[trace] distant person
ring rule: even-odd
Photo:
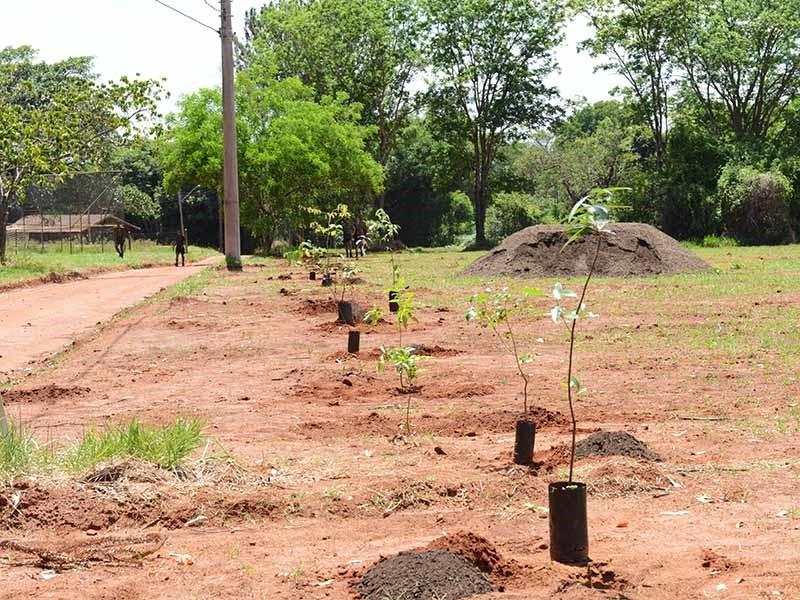
[[[360,213],[356,218],[354,230],[355,243],[356,247],[356,253],[355,251],[356,258],[365,256],[368,239],[367,237],[368,233],[366,224]]]
[[[181,262],[181,266],[185,266],[186,239],[182,231],[178,230],[176,235],[175,250],[176,253],[175,266],[179,266],[179,257]]]
[[[347,219],[343,224],[343,240],[347,259],[355,256],[354,241],[354,226],[351,220]]]
[[[128,235],[126,230],[123,226],[118,226],[114,228],[113,239],[114,237],[114,247],[120,258],[124,258],[125,247]]]

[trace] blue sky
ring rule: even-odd
[[[95,56],[95,65],[101,76],[108,79],[138,74],[150,78],[166,77],[166,86],[173,96],[161,106],[164,111],[172,109],[177,98],[200,87],[218,85],[220,80],[220,48],[216,34],[170,11],[152,0],[80,0],[76,2],[61,0],[0,0],[0,42],[3,46],[27,44],[39,49],[41,58],[49,61],[77,55]],[[571,22],[566,31],[566,42],[556,53],[562,72],[553,76],[552,83],[558,86],[565,98],[584,96],[591,100],[607,98],[609,90],[620,83],[618,77],[605,73],[593,73],[594,62],[586,55],[577,53],[576,44],[588,36],[589,31],[584,21]],[[218,15],[204,0],[166,0],[171,4],[214,27],[218,27]],[[241,32],[245,9],[263,4],[263,0],[233,0],[234,27]]]

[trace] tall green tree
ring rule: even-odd
[[[6,247],[6,224],[9,207],[12,201],[24,201],[23,192],[30,184],[56,184],[86,165],[101,161],[113,147],[139,126],[144,126],[154,113],[161,88],[155,81],[122,79],[118,81],[98,82],[89,58],[74,58],[51,64],[37,61],[35,51],[28,47],[3,49],[0,53],[0,263],[5,263]]]
[[[680,67],[685,88],[691,92],[702,107],[706,123],[714,135],[732,134],[736,140],[759,143],[764,141],[768,131],[797,93],[800,81],[800,0],[682,0],[677,6],[675,24],[671,36],[671,49],[675,61]]]
[[[581,44],[592,56],[604,59],[599,69],[614,71],[623,77],[627,83],[628,93],[636,102],[649,127],[652,136],[656,165],[660,167],[665,159],[671,104],[671,92],[675,82],[674,63],[671,59],[670,45],[675,32],[677,17],[680,13],[679,0],[577,0],[577,6],[589,19],[594,29],[594,36]]]
[[[243,62],[251,66],[257,64],[272,70],[278,79],[296,77],[314,90],[316,101],[342,93],[362,107],[362,123],[374,126],[375,136],[370,139],[370,150],[378,163],[385,166],[397,143],[397,137],[413,108],[412,80],[421,71],[425,38],[416,0],[279,0],[258,10],[252,9],[246,18],[247,44],[242,53]]]
[[[431,115],[440,128],[469,142],[472,152],[472,165],[470,197],[474,207],[477,246],[486,246],[485,220],[490,198],[489,183],[493,165],[499,148],[526,130],[542,126],[556,111],[552,103],[557,91],[544,82],[555,66],[552,51],[560,41],[564,14],[561,1],[545,0],[534,3],[527,0],[424,0],[423,4],[431,36],[429,58],[432,80],[428,96]]]
[[[254,235],[262,248],[269,249],[278,233],[292,227],[300,218],[302,207],[342,201],[359,202],[382,189],[383,170],[365,150],[365,128],[359,125],[358,107],[348,103],[344,96],[315,101],[313,90],[293,77],[278,81],[265,78],[258,70],[241,72],[238,79],[237,120],[239,169],[242,222]],[[202,89],[181,101],[179,113],[168,120],[168,130],[162,142],[162,157],[166,190],[172,191],[184,186],[198,184],[213,190],[220,190],[222,185],[222,136],[221,96],[219,90]]]

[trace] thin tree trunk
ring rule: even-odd
[[[6,230],[7,226],[8,208],[8,198],[0,198],[0,264],[6,264],[6,250],[7,234]]]

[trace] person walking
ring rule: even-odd
[[[176,254],[175,263],[175,267],[179,266],[179,256],[180,258],[181,266],[185,266],[186,240],[184,233],[180,230],[178,230],[176,235],[175,250]]]
[[[113,239],[114,237],[114,247],[120,258],[124,258],[125,246],[128,235],[126,229],[119,225],[114,228]]]

